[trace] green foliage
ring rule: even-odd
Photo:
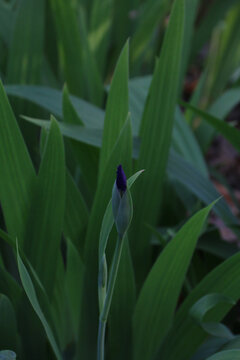
[[[25,266],[22,261],[18,251],[18,248],[17,251],[17,260],[20,277],[23,285],[23,287],[30,302],[42,323],[45,330],[50,343],[52,347],[57,359],[59,360],[61,359],[61,355],[53,335],[48,323],[40,307],[36,294],[32,281]]]
[[[0,347],[1,349],[5,348],[12,349],[16,351],[17,347],[17,327],[14,309],[10,301],[5,295],[1,294],[0,297],[0,305],[1,327],[0,332],[1,338]]]
[[[189,263],[191,259],[198,238],[207,216],[212,206],[211,205],[200,211],[185,224],[177,234],[165,248],[156,261],[147,278],[143,286],[138,299],[134,313],[133,320],[134,342],[134,359],[138,359],[141,355],[144,359],[152,359],[156,353],[170,327],[173,320],[173,316]]]
[[[141,143],[139,157],[137,163],[138,168],[146,168],[150,176],[143,177],[135,189],[134,194],[140,193],[144,193],[144,196],[136,196],[136,206],[139,210],[133,220],[131,231],[138,240],[138,245],[133,252],[134,262],[138,269],[138,277],[141,282],[145,276],[149,265],[150,256],[149,239],[149,234],[144,225],[145,222],[155,224],[158,216],[162,193],[162,189],[167,160],[170,146],[176,100],[179,87],[179,80],[184,29],[184,1],[179,1],[175,2],[171,15],[168,28],[165,36],[160,58],[157,62],[154,72],[143,115],[141,122],[140,133]],[[145,260],[143,264],[142,260],[143,256]]]
[[[22,359],[103,360],[98,349],[105,350],[105,360],[234,360],[240,358],[240,338],[236,304],[240,298],[240,256],[237,244],[226,242],[221,235],[226,228],[239,239],[239,204],[233,189],[215,166],[209,167],[205,155],[216,135],[220,135],[230,143],[238,155],[240,151],[240,133],[233,122],[225,121],[240,101],[239,75],[240,71],[239,22],[240,6],[237,0],[205,2],[194,0],[85,0],[33,0],[10,1],[0,0],[0,271],[0,360]],[[114,223],[114,199],[125,204],[133,223],[119,238]],[[128,178],[126,192],[113,187],[117,168],[121,164]],[[228,199],[221,197],[210,175],[217,178],[229,191]],[[107,332],[97,346],[99,317]]]

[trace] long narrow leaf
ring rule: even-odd
[[[0,169],[1,173],[0,182],[0,199],[3,211],[4,217],[8,232],[14,237],[17,236],[21,245],[23,242],[27,218],[29,213],[31,197],[34,184],[35,184],[36,176],[30,157],[11,108],[1,82],[0,83],[0,141],[1,145],[0,150]]]
[[[15,23],[13,36],[10,47],[10,51],[8,60],[7,75],[7,79],[9,83],[20,83],[31,84],[38,83],[40,79],[43,49],[44,27],[44,18],[45,0],[35,0],[34,2],[31,0],[22,0],[19,4],[19,6]]]
[[[86,204],[82,196],[70,174],[67,171],[66,178],[66,202],[65,211],[64,226],[63,230],[66,237],[70,238],[74,244],[82,255],[84,251],[84,240],[88,222],[89,214]]]
[[[17,249],[17,258],[18,268],[20,276],[24,289],[29,300],[33,308],[40,320],[44,328],[50,343],[57,359],[60,360],[62,359],[62,357],[57,344],[55,340],[51,329],[50,328],[48,323],[40,307],[36,294],[32,281],[22,260]]]
[[[55,21],[56,28],[58,35],[59,46],[62,50],[62,63],[66,81],[71,92],[75,95],[82,96],[83,94],[83,83],[84,75],[83,77],[82,58],[82,49],[78,25],[77,20],[77,16],[72,5],[71,1],[57,0],[51,0],[52,10],[53,17]]]
[[[211,209],[213,204],[200,211],[189,220],[165,248],[157,260],[149,274],[144,284],[139,296],[134,313],[133,321],[134,341],[134,359],[141,359],[149,360],[154,357],[172,323],[178,299],[185,275],[202,228],[208,214]]]
[[[45,149],[39,172],[33,198],[32,197],[31,211],[29,221],[29,230],[27,234],[27,240],[25,246],[25,251],[31,263],[38,274],[46,290],[51,298],[56,271],[57,260],[60,253],[60,247],[61,233],[63,229],[63,223],[65,200],[65,173],[64,152],[63,141],[56,120],[52,119],[50,130]]]
[[[101,178],[103,170],[106,164],[114,146],[117,139],[119,135],[120,130],[125,122],[128,112],[128,56],[129,48],[128,41],[123,49],[118,61],[115,71],[110,90],[108,97],[105,117],[104,124],[103,139],[100,157],[99,173]]]
[[[63,117],[62,110],[62,93],[61,91],[42,86],[11,85],[6,85],[5,87],[7,94],[19,97],[30,101],[40,106],[49,111],[50,113],[62,118]],[[69,96],[76,111],[83,122],[86,126],[96,128],[103,127],[104,116],[104,112],[100,109],[93,105],[75,96]]]
[[[162,348],[160,349],[158,359],[171,360],[178,358],[180,360],[189,360],[208,335],[207,333],[202,330],[190,316],[189,311],[194,304],[205,295],[212,293],[218,293],[231,298],[236,301],[240,298],[240,290],[238,285],[240,280],[240,271],[239,267],[240,255],[239,253],[224,262],[204,278],[189,295],[180,308],[177,313],[171,330],[166,338]],[[208,321],[221,321],[232,306],[229,304],[222,304],[209,314],[207,318]],[[186,348],[186,342],[188,345]]]
[[[240,131],[227,123],[215,117],[210,114],[203,111],[191,105],[187,104],[184,105],[189,108],[194,112],[200,116],[209,124],[213,127],[225,137],[236,149],[236,150],[240,152]]]
[[[137,164],[138,168],[143,168],[147,170],[147,175],[141,179],[135,188],[133,193],[136,197],[136,207],[138,211],[133,221],[130,234],[130,240],[138,238],[138,245],[133,254],[136,266],[139,268],[138,275],[141,281],[146,274],[150,258],[149,233],[144,225],[146,222],[152,224],[156,223],[159,211],[163,180],[165,175],[167,160],[171,142],[171,138],[176,101],[179,88],[179,81],[181,66],[182,44],[184,33],[184,1],[175,1],[161,53],[160,58],[156,66],[142,120],[140,133],[141,143],[139,158]]]

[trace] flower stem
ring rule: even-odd
[[[111,269],[110,274],[106,297],[104,303],[103,308],[100,314],[99,322],[98,341],[97,356],[97,360],[104,360],[105,335],[105,332],[107,320],[111,304],[114,288],[118,270],[122,251],[123,243],[124,238],[118,238],[115,250]]]
[[[97,352],[97,359],[99,360],[103,360],[104,358],[104,347],[105,337],[106,321],[101,321],[101,319],[99,319],[98,339]]]

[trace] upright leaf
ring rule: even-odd
[[[57,260],[60,253],[60,245],[61,235],[63,228],[63,222],[65,202],[65,170],[64,149],[62,137],[59,128],[55,119],[52,119],[48,138],[43,156],[31,205],[31,211],[29,219],[29,224],[27,236],[27,241],[25,245],[25,251],[32,265],[38,274],[46,290],[51,298],[56,271]]]
[[[92,5],[90,17],[90,29],[89,38],[90,46],[98,62],[97,62],[100,73],[104,73],[106,64],[106,57],[109,44],[110,31],[112,24],[112,16],[114,0],[94,0]]]
[[[89,214],[86,204],[71,175],[67,171],[66,178],[66,201],[64,223],[64,227],[63,229],[65,236],[70,238],[80,253],[83,254],[84,252],[84,240],[88,222]]]
[[[5,221],[8,232],[14,237],[18,238],[20,243],[23,244],[26,223],[30,208],[30,204],[32,192],[35,182],[36,176],[30,157],[9,103],[1,82],[0,83],[0,141],[1,145],[0,150],[0,170],[1,174],[0,179],[0,199],[3,211]]]
[[[198,348],[204,341],[208,335],[192,318],[189,312],[192,306],[200,299],[204,296],[210,293],[218,293],[231,298],[236,301],[240,298],[240,290],[238,285],[240,280],[240,267],[239,269],[240,254],[238,253],[222,263],[206,276],[194,289],[188,296],[177,312],[172,327],[167,336],[162,347],[159,352],[157,359],[170,360],[175,360],[176,356],[180,360],[190,359]],[[217,322],[221,321],[233,305],[224,303],[218,306],[207,315],[207,321],[211,321]]]
[[[136,207],[138,211],[133,221],[131,229],[131,239],[138,239],[138,246],[134,248],[133,254],[135,263],[139,270],[138,274],[140,282],[145,277],[149,264],[150,256],[149,237],[149,233],[144,224],[146,223],[155,224],[158,216],[160,204],[163,180],[165,175],[169,149],[170,148],[174,114],[179,87],[179,83],[181,68],[182,44],[184,33],[184,0],[175,1],[161,52],[160,58],[156,66],[144,111],[140,130],[141,144],[139,158],[137,164],[138,168],[142,168],[146,169],[146,175],[140,180],[135,188],[133,193],[136,197]]]
[[[18,83],[31,84],[38,83],[40,79],[43,51],[44,25],[44,18],[45,0],[23,0],[20,1],[14,28],[14,31],[10,47],[10,51],[8,60],[7,75],[7,79],[9,83]]]
[[[100,157],[99,173],[101,178],[104,169],[106,164],[115,144],[118,137],[121,129],[126,119],[128,112],[128,57],[129,47],[128,41],[123,49],[118,61],[115,71],[110,90],[108,97],[105,117],[104,124],[103,139]]]
[[[184,79],[185,74],[188,66],[189,61],[189,57],[192,45],[192,41],[194,32],[194,27],[197,14],[200,2],[200,0],[185,0],[185,14],[184,39],[183,43],[182,64],[182,68],[180,85],[182,86],[182,82]]]
[[[134,359],[141,358],[145,360],[152,359],[158,350],[172,323],[181,288],[199,236],[208,214],[213,205],[209,206],[200,211],[190,219],[164,249],[157,259],[144,284],[139,296],[134,313],[133,322],[134,352]]]
[[[82,42],[82,61],[83,65],[82,66],[84,73],[85,77],[85,81],[87,88],[88,93],[88,97],[91,101],[93,103],[101,107],[103,98],[104,92],[103,86],[99,70],[97,66],[97,59],[99,63],[99,58],[95,59],[89,43],[87,31],[86,20],[83,11],[80,11],[80,17],[79,22],[80,30],[80,34]]]
[[[96,189],[97,179],[96,175],[97,171],[99,156],[99,151],[91,146],[74,141],[71,141],[69,144],[75,157],[76,163],[80,168],[82,181],[85,187],[88,191],[89,196],[92,200],[92,198]],[[77,113],[74,107],[70,97],[66,85],[63,91],[63,113],[64,121],[69,124],[78,125],[83,125],[87,126],[87,124],[84,124],[81,117]]]
[[[83,297],[82,286],[82,282],[84,270],[84,265],[77,249],[71,242],[71,240],[67,240],[67,267],[65,279],[66,288],[67,296],[72,323],[73,329],[74,329],[75,341],[77,341],[78,330],[79,326],[79,322],[81,307],[81,302]]]
[[[73,7],[71,1],[59,0],[51,0],[52,10],[58,36],[58,45],[61,52],[61,60],[66,81],[71,92],[75,95],[82,96],[84,92],[83,84],[84,84],[83,80],[84,78],[82,70],[82,49],[77,20],[77,17]]]
[[[130,58],[131,62],[131,66],[134,71],[134,66],[139,63],[143,54],[151,40],[154,31],[158,24],[162,22],[170,6],[170,1],[166,0],[158,1],[150,0],[143,4],[142,9],[140,9],[140,14],[138,23],[131,42],[131,56]]]

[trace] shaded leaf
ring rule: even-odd
[[[172,324],[175,310],[179,296],[189,264],[199,236],[207,216],[213,205],[213,203],[196,214],[184,225],[173,239],[166,245],[153,266],[140,292],[135,309],[133,319],[134,355],[134,359],[144,358],[145,360],[153,358]]]
[[[29,300],[33,308],[40,320],[44,328],[49,341],[51,345],[55,355],[58,360],[62,360],[61,354],[58,348],[58,346],[54,338],[52,331],[49,326],[47,321],[40,307],[32,281],[25,266],[22,261],[17,248],[17,258],[18,268],[20,276],[24,289]]]
[[[25,245],[25,252],[35,270],[38,274],[50,298],[53,290],[53,285],[55,277],[57,260],[60,255],[60,245],[61,235],[63,228],[63,220],[65,208],[65,170],[64,149],[62,137],[59,129],[56,120],[52,119],[49,134],[46,143],[34,193],[32,200],[26,244]]]
[[[22,244],[24,239],[26,223],[29,212],[32,193],[36,179],[36,175],[29,155],[25,144],[4,90],[2,85],[0,82],[0,141],[1,145],[0,152],[0,169],[1,173],[0,182],[0,199],[3,211],[5,221],[9,234],[14,237],[18,237],[20,243]]]

